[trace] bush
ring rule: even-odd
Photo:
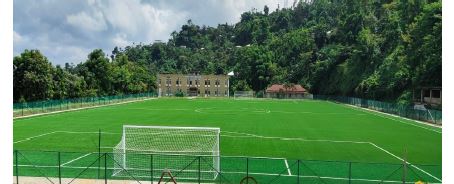
[[[175,96],[178,97],[184,97],[185,96],[183,92],[181,91],[179,91],[175,93]]]
[[[256,93],[256,98],[263,98],[264,96],[264,91],[262,90],[257,92]]]

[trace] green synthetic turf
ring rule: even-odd
[[[289,163],[297,159],[308,160],[341,161],[347,162],[335,162],[331,165],[327,162],[308,163],[299,167],[308,176],[319,175],[344,178],[348,177],[348,162],[353,162],[351,175],[361,178],[376,179],[380,180],[386,178],[399,180],[400,171],[393,175],[393,171],[398,170],[399,165],[380,165],[376,167],[372,164],[363,163],[388,163],[399,164],[403,162],[392,155],[405,159],[412,164],[424,164],[417,167],[441,179],[442,147],[441,129],[421,124],[408,120],[326,101],[308,100],[242,100],[220,99],[167,99],[163,98],[125,104],[14,120],[14,149],[37,151],[41,150],[71,152],[98,152],[98,129],[103,132],[101,144],[102,152],[111,152],[113,147],[119,142],[123,125],[189,126],[194,127],[221,127],[221,155],[226,156],[273,157],[289,159]],[[279,164],[256,164],[255,173],[287,173],[283,160],[278,160]],[[225,170],[243,170],[244,161],[236,158],[221,159],[221,167]],[[55,156],[42,156],[40,152],[31,153],[27,152],[23,154],[44,165],[55,162]],[[413,168],[411,172],[414,178],[431,178]],[[276,179],[278,183],[285,183],[284,180],[296,180],[291,177],[283,177]],[[61,159],[71,160],[80,156],[75,154]],[[271,182],[275,176],[260,176]],[[29,171],[23,171],[24,175],[40,175]],[[298,172],[294,165],[289,167],[291,172]],[[306,180],[320,180],[320,178],[307,177]],[[235,169],[235,165],[241,165],[239,169]],[[275,168],[268,172],[265,168]],[[330,179],[325,179],[324,183],[329,183]],[[377,174],[372,176],[368,172]]]

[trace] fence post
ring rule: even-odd
[[[24,116],[24,103],[21,103],[21,106],[22,116]]]
[[[407,158],[407,151],[405,148],[403,161],[402,165],[403,163],[403,171],[402,180],[403,184],[407,183],[406,182],[407,166],[407,160],[406,162]]]
[[[15,150],[15,168],[16,180],[16,184],[19,184],[19,177],[18,162],[18,150]]]
[[[105,184],[107,184],[107,153],[104,153],[104,171],[105,169],[104,174]],[[102,158],[97,158],[100,159]]]
[[[61,184],[61,152],[58,152],[58,172],[59,184]]]
[[[297,184],[300,184],[300,160],[297,160]]]
[[[407,164],[403,163],[403,168],[402,183],[405,184],[406,182],[406,165]]]
[[[98,136],[98,159],[99,157],[98,162],[98,179],[100,179],[100,174],[101,162],[100,157],[101,159],[101,129],[99,129]]]
[[[201,182],[201,156],[199,156],[198,159],[198,183],[200,184]]]
[[[153,184],[153,154],[150,154],[150,180],[151,184]]]
[[[222,156],[218,155],[219,167],[218,176],[219,174],[219,183],[222,184],[222,176],[223,178],[222,173],[221,165],[222,167],[221,162],[221,157]],[[220,140],[219,141],[220,143]]]
[[[349,184],[351,184],[352,174],[352,162],[349,162]]]
[[[248,178],[249,176],[249,159],[247,156],[246,161],[246,166],[247,164],[246,171],[246,177]],[[248,184],[248,179],[246,180],[246,184]]]

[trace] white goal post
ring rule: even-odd
[[[254,98],[255,94],[254,96],[254,91],[235,91],[234,94],[234,99],[239,99],[250,98]]]
[[[177,178],[192,179],[197,179],[200,173],[200,178],[206,180],[212,180],[216,179],[220,168],[220,153],[219,149],[220,133],[220,128],[198,127],[149,126],[146,126],[124,125],[122,137],[120,142],[113,148],[114,166],[113,176],[120,176],[126,177],[130,176],[141,177],[149,177],[152,172],[154,177],[159,177],[163,170],[168,170],[174,173],[179,173]]]
[[[427,112],[430,117],[430,119],[432,122],[436,122],[429,109],[426,108],[424,104],[415,104],[414,107],[415,110],[419,110],[425,112],[426,114]]]

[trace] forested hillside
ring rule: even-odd
[[[441,86],[442,48],[442,7],[441,0],[371,0],[358,1],[344,0],[314,0],[297,2],[290,8],[271,10],[266,6],[261,10],[253,10],[242,14],[240,22],[233,25],[220,24],[216,27],[209,27],[195,24],[190,20],[177,32],[172,32],[171,37],[167,42],[150,44],[146,43],[136,44],[122,48],[115,47],[112,51],[95,50],[89,54],[87,60],[77,65],[53,66],[38,50],[26,50],[21,55],[14,57],[14,101],[27,101],[146,92],[155,90],[156,73],[180,73],[225,74],[233,70],[236,74],[231,81],[231,91],[252,89],[260,92],[273,83],[300,84],[315,94],[324,94],[352,96],[389,101],[409,102],[414,88],[425,86]]]

